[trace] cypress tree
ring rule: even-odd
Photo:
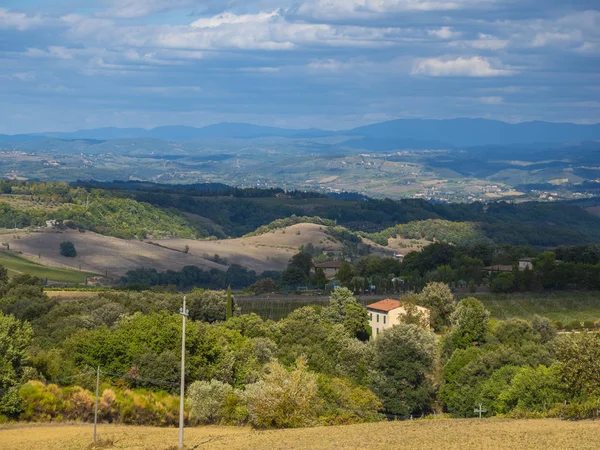
[[[226,312],[226,320],[227,320],[233,317],[233,298],[231,290],[231,286],[229,286],[227,291]]]

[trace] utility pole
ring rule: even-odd
[[[95,445],[97,441],[97,429],[98,407],[99,390],[100,374],[100,367],[98,366],[97,370],[96,391],[95,407],[94,420],[94,436],[93,441]]]
[[[179,429],[179,449],[182,450],[184,447],[184,413],[185,379],[185,338],[186,322],[186,318],[189,314],[189,312],[186,308],[186,295],[183,298],[183,306],[180,310],[180,314],[182,317],[182,341],[181,364],[181,375],[180,398],[180,406]]]

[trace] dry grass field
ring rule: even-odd
[[[170,250],[134,240],[126,240],[105,236],[90,232],[81,233],[77,231],[66,231],[62,232],[44,232],[26,233],[22,232],[12,236],[8,241],[12,252],[22,252],[22,256],[44,265],[65,268],[73,268],[104,275],[107,270],[109,276],[123,276],[127,271],[143,267],[148,268],[155,268],[160,271],[165,271],[169,269],[178,270],[187,265],[194,265],[204,268],[216,268],[223,269],[223,266],[214,263],[205,259],[198,253],[185,254],[181,251]],[[73,241],[78,254],[76,258],[67,258],[60,255],[59,247],[62,241]],[[175,249],[183,250],[184,245]]]
[[[591,421],[572,422],[549,419],[543,420],[510,420],[488,419],[484,420],[425,420],[410,422],[390,422],[336,427],[264,431],[258,431],[245,428],[208,426],[186,429],[185,435],[186,449],[267,449],[271,450],[296,449],[399,449],[412,450],[433,449],[456,450],[475,449],[480,450],[503,449],[600,449],[600,423]],[[7,450],[45,449],[64,450],[91,448],[92,425],[24,425],[0,426],[0,448]],[[155,428],[99,425],[98,435],[105,445],[100,448],[161,450],[177,448],[178,430],[174,428]]]
[[[230,264],[238,264],[260,273],[266,270],[284,270],[292,256],[298,252],[301,246],[311,243],[315,246],[337,254],[343,250],[343,244],[326,234],[326,227],[314,224],[298,224],[286,228],[269,232],[259,236],[209,241],[182,239],[154,239],[146,241],[126,240],[101,235],[91,232],[82,233],[70,230],[62,232],[53,231],[13,233],[6,238],[12,252],[21,252],[22,256],[47,266],[82,270],[103,275],[108,271],[109,276],[122,276],[129,270],[141,268],[154,268],[159,271],[178,270],[187,265],[193,265],[206,269],[215,268],[226,271],[226,266],[217,264],[208,259],[218,255],[222,258],[226,258]],[[404,241],[400,239],[388,249],[366,239],[363,241],[372,247],[373,255],[390,255],[399,250],[406,252],[419,249],[420,241]],[[60,242],[72,240],[79,256],[73,258],[62,257],[59,253]],[[189,253],[183,253],[185,246],[189,246]]]
[[[272,231],[262,235],[235,239],[208,241],[199,241],[180,239],[168,239],[157,241],[161,244],[169,247],[182,248],[189,244],[190,254],[199,255],[217,255],[228,259],[229,263],[239,264],[259,273],[266,270],[282,270],[286,268],[291,257],[298,252],[301,246],[311,243],[316,247],[322,247],[329,251],[341,251],[343,247],[341,243],[332,241],[325,231],[326,227],[314,224],[297,224],[284,229]]]

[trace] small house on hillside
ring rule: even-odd
[[[402,317],[407,314],[407,310],[405,306],[401,301],[392,299],[386,299],[367,306],[367,310],[369,314],[369,321],[372,331],[372,337],[374,338],[384,330],[400,323]],[[430,317],[430,313],[429,309],[419,306],[415,306],[420,314],[422,314],[424,320],[427,326],[429,326]]]
[[[533,269],[533,262],[532,258],[523,258],[519,260],[519,270],[523,271],[528,269],[531,270]]]
[[[492,266],[488,266],[484,268],[488,273],[513,272],[513,265],[494,265]],[[533,270],[533,262],[532,258],[523,258],[518,261],[518,270],[522,271],[529,270]]]
[[[336,260],[333,261],[328,261],[321,263],[314,263],[314,268],[315,270],[319,268],[323,269],[325,275],[329,280],[335,277],[340,269],[343,262]]]

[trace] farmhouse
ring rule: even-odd
[[[519,270],[523,271],[528,269],[531,270],[533,269],[533,265],[532,258],[524,258],[519,260]]]
[[[335,277],[341,267],[342,263],[343,262],[336,260],[332,261],[328,261],[321,263],[314,263],[314,268],[315,270],[319,268],[323,269],[325,275],[329,280]]]
[[[367,308],[369,315],[369,321],[372,331],[372,337],[374,338],[384,330],[400,323],[401,317],[407,315],[407,309],[404,303],[398,300],[390,299],[386,299],[367,306]],[[419,306],[415,306],[419,314],[422,314],[425,324],[429,327],[430,313],[429,309]]]

